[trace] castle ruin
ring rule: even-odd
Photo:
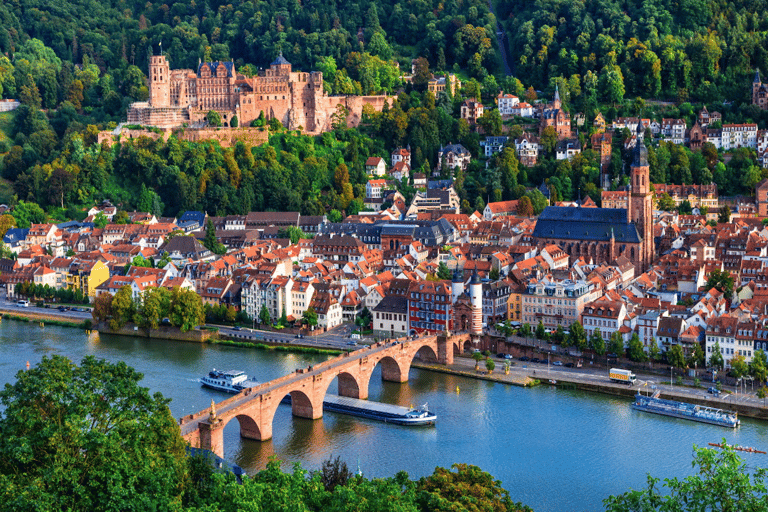
[[[320,133],[332,129],[333,116],[340,106],[347,110],[347,126],[358,126],[363,107],[367,103],[379,112],[391,98],[387,96],[328,96],[323,89],[323,77],[321,72],[294,72],[291,65],[281,54],[268,68],[252,78],[238,73],[233,62],[201,62],[196,72],[190,69],[171,70],[165,55],[150,56],[148,81],[149,101],[132,103],[128,111],[128,123],[161,128],[170,128],[204,126],[207,113],[212,110],[218,112],[225,127],[229,125],[236,115],[240,126],[247,126],[263,112],[265,120],[276,118],[287,128],[293,130],[301,128],[308,133]]]

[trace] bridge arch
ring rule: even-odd
[[[229,418],[223,427],[226,428],[227,424],[231,423],[232,419],[236,419],[239,425],[241,437],[261,441],[262,439],[262,433],[258,423],[253,417],[247,414],[239,414]]]

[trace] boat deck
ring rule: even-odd
[[[326,394],[324,398],[324,404],[327,403],[365,410],[375,413],[398,415],[404,415],[413,409],[411,408],[378,402],[347,397],[331,394]]]

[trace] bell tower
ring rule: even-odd
[[[167,58],[163,55],[151,55],[149,65],[149,102],[150,106],[158,108],[166,108],[170,106],[170,70]]]
[[[653,196],[650,188],[648,154],[647,149],[643,141],[643,125],[639,120],[636,133],[636,142],[633,161],[631,168],[631,191],[628,218],[634,222],[641,239],[641,247],[636,259],[633,263],[644,272],[652,262],[655,249],[653,230]]]

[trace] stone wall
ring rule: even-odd
[[[138,337],[146,337],[156,339],[169,339],[173,340],[203,343],[217,338],[218,333],[214,331],[196,329],[191,331],[183,332],[176,328],[172,327],[160,327],[156,329],[150,329],[142,328],[129,324],[117,330],[110,329],[108,325],[104,323],[99,323],[96,327],[99,333]]]
[[[103,131],[98,133],[97,142],[109,144],[113,142],[134,139],[143,136],[156,140],[160,139],[167,140],[174,132],[179,140],[194,142],[206,140],[217,140],[222,147],[232,147],[239,141],[252,146],[258,146],[268,141],[269,132],[266,128],[244,127],[237,128],[222,128],[184,129],[180,130],[164,129],[159,133],[155,130],[135,129],[122,129],[119,136],[115,136],[113,131]]]

